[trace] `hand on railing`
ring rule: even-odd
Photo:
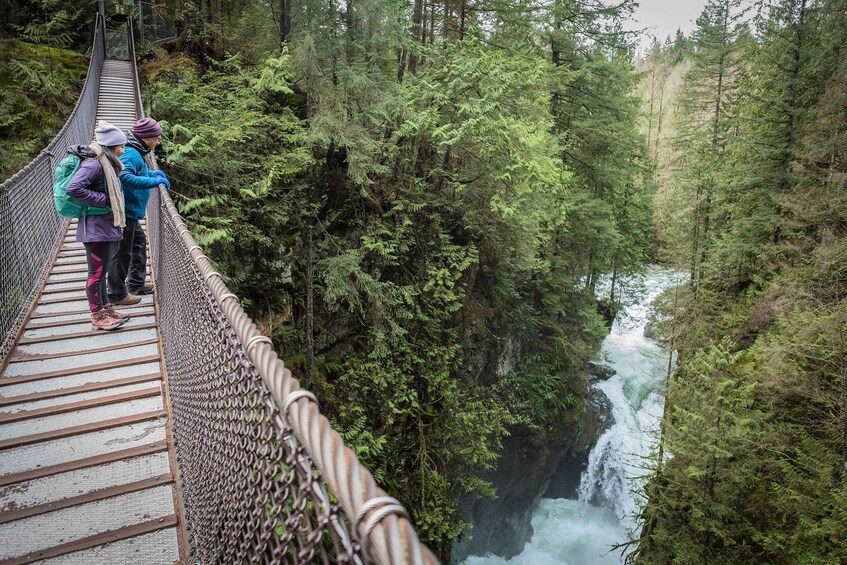
[[[164,185],[166,189],[170,189],[171,185],[169,180],[163,171],[159,170],[154,170],[151,176],[157,179],[160,184]]]

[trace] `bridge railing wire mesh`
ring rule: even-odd
[[[421,544],[403,508],[383,492],[319,410],[315,397],[303,389],[275,353],[269,338],[262,335],[191,235],[165,188],[154,192],[147,214],[155,273],[157,299],[172,418],[173,438],[180,473],[189,541],[200,563],[376,563],[387,565],[439,563],[430,550]],[[359,543],[352,541],[349,531],[354,531]]]
[[[52,203],[53,169],[64,156],[68,145],[89,144],[92,138],[98,103],[100,75],[104,58],[103,20],[98,16],[95,22],[95,35],[87,77],[81,94],[70,116],[58,134],[36,158],[0,185],[0,360],[8,355],[29,307],[49,269],[50,260],[65,226],[65,220],[55,212]]]

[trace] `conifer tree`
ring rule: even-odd
[[[688,242],[687,263],[695,295],[704,276],[703,269],[715,228],[715,204],[718,188],[722,183],[720,175],[722,158],[729,133],[728,119],[737,96],[738,62],[737,42],[742,30],[742,12],[740,0],[710,0],[697,20],[697,27],[693,37],[694,49],[677,110],[678,120],[678,135],[674,143],[683,148],[676,178],[681,185],[678,195],[676,217],[679,240]],[[684,257],[677,257],[681,263]]]
[[[647,524],[635,556],[638,563],[745,563],[756,556],[755,535],[746,515],[738,511],[760,494],[761,484],[755,479],[760,464],[756,451],[761,446],[763,415],[754,405],[755,383],[744,374],[740,356],[729,353],[730,343],[726,341],[706,351],[701,351],[675,376],[664,424],[664,445],[671,458],[668,464],[663,466],[660,484],[654,483],[648,491],[652,498],[642,517]]]

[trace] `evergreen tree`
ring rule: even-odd
[[[694,48],[691,67],[686,76],[678,108],[678,135],[675,141],[683,150],[677,168],[676,182],[680,184],[677,194],[675,224],[671,229],[678,230],[674,240],[686,243],[687,249],[679,249],[680,254],[676,258],[681,264],[687,262],[695,295],[704,276],[703,270],[715,229],[717,191],[723,180],[719,175],[729,133],[729,119],[737,96],[738,62],[737,43],[743,28],[741,20],[743,13],[738,0],[710,0],[697,20],[697,28],[693,36]]]
[[[692,560],[698,554],[702,562],[842,563],[847,557],[843,526],[847,476],[847,380],[845,376],[845,255],[844,126],[844,49],[847,44],[847,12],[843,1],[808,2],[787,0],[763,6],[755,36],[744,38],[738,77],[739,94],[729,118],[714,206],[713,236],[707,248],[706,267],[696,299],[681,300],[673,324],[684,333],[679,341],[681,366],[669,393],[664,442],[672,455],[649,486],[644,533],[634,558],[644,563]],[[727,449],[733,457],[711,461],[698,454],[711,453],[708,437],[690,427],[695,422],[706,431],[715,420],[716,405],[689,388],[695,382],[720,399],[723,376],[703,371],[703,350],[712,351],[723,335],[720,348],[732,350],[727,371],[755,388],[737,398],[747,398],[755,444],[746,451]],[[710,494],[710,476],[735,485],[737,500],[730,515],[719,497],[705,499],[692,484]]]
[[[706,351],[701,351],[675,375],[667,401],[669,406],[663,423],[665,448],[671,460],[663,466],[660,480],[648,489],[651,500],[642,516],[645,525],[639,545],[634,555],[639,563],[749,563],[761,555],[749,516],[740,510],[762,494],[762,484],[755,478],[761,463],[757,451],[762,448],[763,413],[754,406],[755,384],[744,371],[742,358],[729,352],[730,343],[726,341]]]

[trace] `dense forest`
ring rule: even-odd
[[[847,561],[847,92],[847,0],[708,0],[692,34],[679,34],[636,54],[636,34],[624,31],[635,2],[592,0],[474,0],[218,1],[168,0],[159,9],[178,25],[177,40],[144,53],[140,66],[145,110],[166,128],[161,162],[172,180],[172,195],[210,257],[296,376],[320,398],[323,410],[381,484],[408,507],[422,540],[447,559],[455,541],[475,535],[466,512],[471,500],[498,495],[488,475],[497,466],[506,437],[522,437],[530,450],[545,452],[576,428],[589,390],[585,364],[595,355],[621,300],[621,280],[653,261],[687,273],[687,280],[661,297],[659,333],[680,362],[668,381],[665,414],[644,497],[643,528],[626,547],[628,561],[640,563],[838,563]],[[5,49],[84,48],[91,29],[58,1],[38,0],[0,11]],[[4,141],[26,139],[14,126],[35,109],[0,103]],[[12,69],[17,78],[44,62],[34,56]],[[597,286],[604,276],[612,293],[597,298]],[[47,33],[28,21],[58,22]]]
[[[847,558],[847,363],[845,356],[845,323],[847,319],[847,103],[847,2],[791,0],[751,5],[733,0],[708,1],[693,36],[653,47],[643,63],[645,78],[642,85],[654,161],[662,171],[657,200],[657,237],[665,259],[691,275],[687,284],[664,297],[664,336],[680,353],[680,367],[670,380],[662,438],[643,513],[644,527],[632,558],[639,563],[843,563]]]
[[[83,2],[73,6],[63,6],[61,1],[23,3],[20,7],[4,2],[0,10],[0,139],[4,140],[0,148],[0,179],[4,180],[22,168],[44,148],[58,132],[69,116],[81,91],[87,71],[88,62],[84,54],[89,47],[93,2]]]

